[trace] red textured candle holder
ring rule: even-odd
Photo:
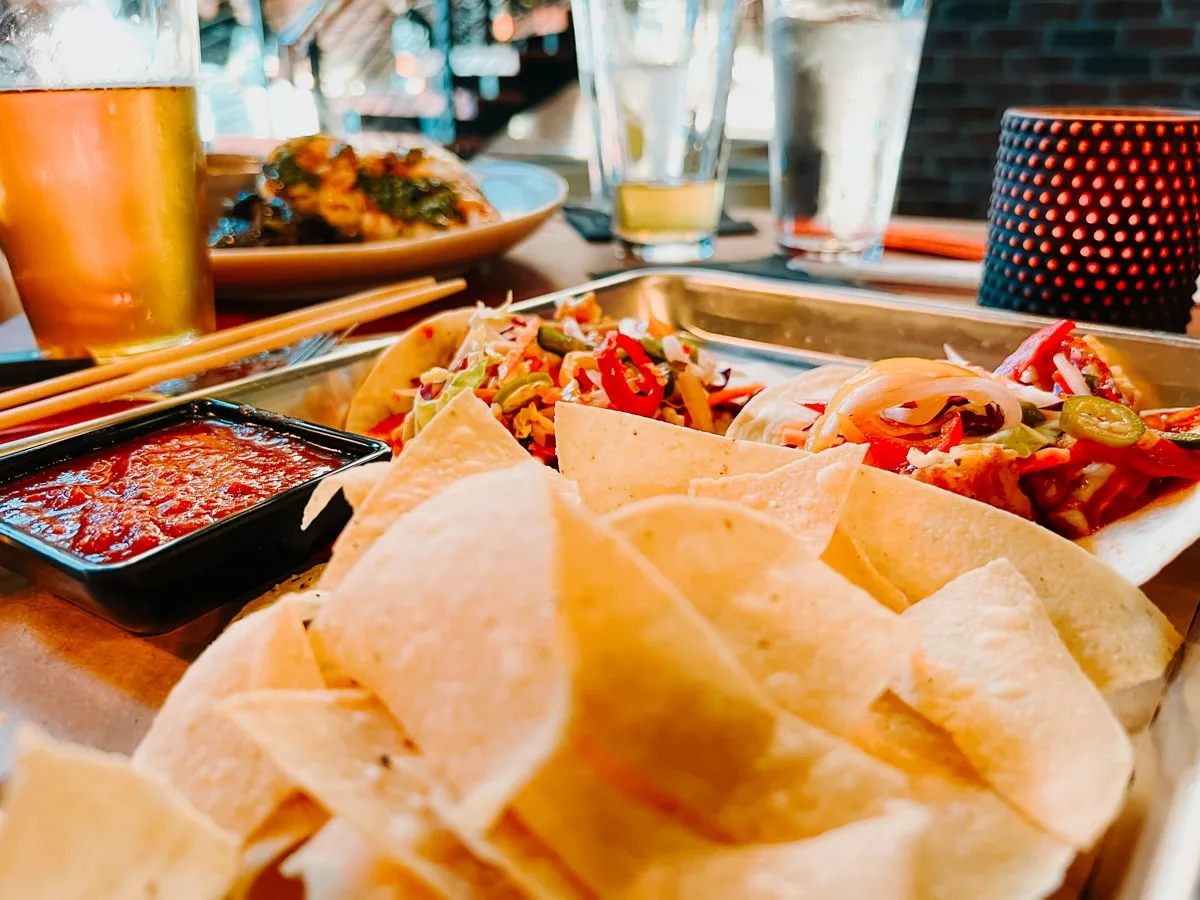
[[[1010,109],[1004,116],[989,215],[989,232],[979,304],[1041,315],[1183,332],[1190,318],[1200,261],[1200,112],[1162,109],[1046,109]]]

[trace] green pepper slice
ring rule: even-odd
[[[1180,447],[1190,450],[1200,450],[1200,432],[1191,431],[1174,433],[1168,432],[1158,432],[1165,438]]]
[[[1112,448],[1122,448],[1134,445],[1146,432],[1145,424],[1135,411],[1123,405],[1100,397],[1088,396],[1071,396],[1065,400],[1059,420],[1059,424],[1063,431],[1075,438],[1089,440]]]
[[[1012,428],[997,433],[987,438],[987,442],[996,444],[1013,451],[1021,458],[1026,458],[1041,449],[1049,445],[1051,441],[1036,430],[1024,424],[1018,424]]]
[[[1029,402],[1021,401],[1020,405],[1022,412],[1022,424],[1031,428],[1035,428],[1045,423],[1047,418],[1040,408]]]
[[[516,377],[501,388],[496,395],[493,402],[501,407],[501,411],[506,414],[512,413],[533,399],[539,387],[553,385],[553,380],[547,372],[533,372]]]
[[[568,352],[579,351],[589,351],[593,349],[590,345],[585,342],[569,335],[564,332],[549,326],[540,326],[537,335],[537,343],[544,350],[564,357]]]

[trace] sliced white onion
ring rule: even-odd
[[[669,362],[683,364],[689,362],[690,358],[685,346],[677,335],[673,334],[668,334],[661,339],[662,348],[665,356]]]
[[[905,460],[916,469],[923,469],[952,459],[952,455],[944,451],[936,450],[924,452],[914,447],[909,450]]]
[[[847,419],[857,419],[861,422],[877,420],[882,412],[905,403],[915,403],[919,409],[924,401],[931,399],[945,400],[957,396],[967,399],[970,403],[981,406],[994,402],[1005,419],[997,430],[1003,430],[1020,422],[1022,414],[1019,402],[1013,393],[1000,383],[990,378],[949,377],[933,378],[915,383],[902,376],[882,376],[867,383],[850,393],[836,411],[843,427]]]
[[[1003,379],[1010,391],[1020,400],[1034,405],[1041,409],[1051,408],[1059,405],[1063,402],[1063,397],[1050,392],[1044,391],[1031,385],[1022,384],[1018,382]]]
[[[635,318],[628,317],[620,320],[618,330],[622,334],[635,339],[640,339],[645,336],[645,325]]]
[[[943,350],[947,361],[957,365],[964,366],[970,365],[969,361],[955,350],[949,343],[943,343]]]
[[[1092,394],[1081,372],[1072,364],[1068,361],[1064,354],[1058,353],[1052,358],[1058,371],[1062,376],[1072,394],[1082,396]]]

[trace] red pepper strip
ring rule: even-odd
[[[1111,448],[1094,441],[1078,440],[1071,447],[1072,460],[1084,464],[1091,462],[1103,462],[1131,468],[1151,478],[1179,478],[1191,481],[1200,481],[1200,456],[1182,448],[1152,431],[1148,431],[1133,447],[1121,448]]]
[[[961,413],[955,412],[949,420],[942,426],[940,437],[934,445],[934,449],[941,451],[947,451],[962,443],[964,435],[964,428]]]
[[[864,464],[896,473],[907,465],[907,457],[912,445],[904,442],[883,438],[877,438],[869,441],[869,448],[864,458]]]
[[[391,440],[393,433],[400,429],[403,425],[408,415],[406,411],[386,417],[368,431],[368,436],[386,440]]]
[[[651,360],[639,343],[629,336],[611,331],[596,356],[601,375],[601,384],[613,408],[651,419],[657,413],[664,398],[665,386],[659,381]],[[637,386],[641,393],[636,392],[627,380],[625,364],[617,354],[622,350],[633,364],[637,374]]]
[[[811,402],[801,402],[799,405],[821,415],[825,414],[827,410],[827,403]]]
[[[1048,447],[1037,451],[1027,458],[1016,460],[1015,464],[1019,476],[1024,476],[1066,465],[1072,462],[1072,452],[1064,448],[1054,447]]]
[[[1036,332],[1027,339],[997,367],[994,373],[1019,381],[1026,371],[1033,369],[1036,375],[1046,376],[1054,371],[1053,357],[1062,350],[1063,344],[1077,325],[1071,320],[1060,320]],[[1048,388],[1044,382],[1039,387]]]

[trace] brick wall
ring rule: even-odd
[[[914,215],[981,217],[986,214],[1001,116],[1005,108],[1018,105],[1164,105],[1200,108],[1200,0],[932,0],[930,21],[903,168],[899,211]]]

